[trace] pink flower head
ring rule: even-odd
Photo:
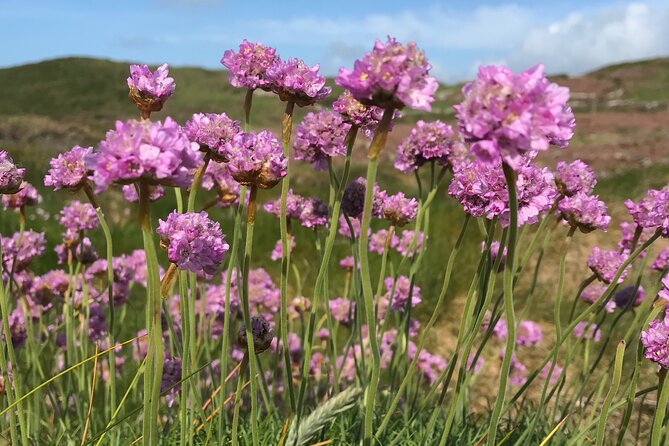
[[[520,167],[527,152],[547,150],[550,144],[565,148],[573,135],[574,116],[567,104],[569,90],[547,80],[542,65],[538,65],[523,72],[514,75],[507,67],[488,66],[480,67],[476,81],[466,83],[463,89],[464,100],[455,107],[459,130],[466,142],[471,144],[471,152],[484,163],[498,166],[503,161],[516,170]]]
[[[90,147],[85,148],[77,145],[70,150],[60,154],[55,158],[51,159],[50,164],[50,169],[44,179],[44,185],[48,187],[52,187],[56,190],[63,189],[78,189],[87,181],[90,171],[86,168],[85,161],[87,157],[91,157],[94,149]]]
[[[372,105],[364,105],[353,97],[350,91],[346,90],[332,103],[333,110],[341,115],[344,121],[349,124],[358,126],[366,137],[371,138],[376,130],[383,115],[383,109]],[[399,117],[399,112],[395,112],[394,118]]]
[[[525,383],[527,379],[527,375],[528,371],[525,365],[520,362],[514,352],[511,358],[510,364],[509,379],[512,385],[521,386]],[[501,349],[500,354],[500,358],[503,359],[505,355],[505,351]]]
[[[210,113],[205,114],[201,113],[196,113],[192,117],[183,127],[184,132],[190,141],[199,145],[201,151],[210,153],[213,159],[220,162],[227,161],[224,155],[224,150],[225,144],[231,141],[236,134],[240,132],[240,122],[229,118],[225,113],[218,114]]]
[[[504,340],[508,333],[508,328],[507,324],[505,320],[500,318],[496,323],[492,330],[493,335],[499,339]],[[483,331],[488,331],[489,327],[492,320],[492,313],[487,313],[484,318],[483,323],[481,327]]]
[[[339,297],[335,299],[332,299],[328,302],[329,308],[332,318],[341,324],[347,326],[349,325],[352,319],[355,306],[355,302],[352,301],[346,298]]]
[[[306,228],[312,229],[326,226],[328,222],[328,205],[319,198],[312,197],[304,199],[299,218],[301,225]]]
[[[542,338],[542,331],[540,326],[534,321],[524,320],[519,323],[518,328],[518,335],[516,340],[516,344],[520,346],[532,346],[537,344],[541,342]]]
[[[218,200],[216,204],[223,207],[228,207],[238,202],[241,192],[240,184],[234,180],[226,163],[210,163],[202,177],[202,187],[207,190],[212,190],[216,192],[218,196]]]
[[[642,228],[636,225],[626,222],[622,222],[620,226],[621,228],[621,238],[617,246],[624,252],[630,254],[631,252],[642,244],[649,240],[655,231],[651,228]],[[646,251],[639,253],[640,258],[645,257]]]
[[[635,223],[642,228],[659,229],[663,237],[669,237],[669,188],[665,188],[661,190],[649,190],[646,196],[636,204],[630,200],[625,200],[625,205],[633,218]]]
[[[306,161],[312,164],[316,170],[323,170],[327,169],[329,159],[338,156],[346,156],[345,138],[350,126],[344,122],[339,114],[329,111],[321,111],[316,113],[308,113],[296,128],[296,135],[294,144],[295,152],[295,159]]]
[[[120,256],[112,259],[112,301],[115,307],[119,306],[127,302],[131,292],[130,286],[133,278],[133,267],[126,256]],[[103,304],[109,305],[109,296],[107,291],[109,286],[107,274],[108,274],[108,264],[106,259],[99,259],[91,264],[86,271],[86,279],[92,289],[96,290]],[[144,265],[146,268],[146,261]]]
[[[225,241],[219,223],[209,219],[206,212],[180,214],[176,212],[172,212],[165,221],[159,219],[159,226],[156,231],[161,237],[161,242],[167,247],[168,257],[170,261],[176,264],[179,268],[193,272],[198,272],[202,271],[207,274],[214,274],[229,247]]]
[[[342,198],[341,209],[344,214],[349,217],[358,219],[361,218],[363,212],[366,188],[366,179],[362,177],[358,177],[347,184]],[[381,201],[376,199],[380,192],[380,190],[377,184],[375,184],[373,193],[375,198],[373,204],[376,209],[372,211],[376,216],[380,211]]]
[[[137,106],[143,112],[160,111],[165,101],[174,93],[176,85],[173,78],[169,77],[169,68],[167,64],[163,64],[153,72],[149,69],[147,65],[130,65],[130,77],[128,77],[127,82],[129,89],[129,97]]]
[[[614,250],[603,250],[596,246],[592,250],[591,254],[587,261],[587,266],[594,272],[598,279],[607,284],[610,284],[613,280],[617,271],[622,265],[626,259],[627,255]],[[630,266],[628,266],[622,273],[617,283],[622,283],[626,276]]]
[[[135,186],[136,185],[123,185],[122,188],[122,192],[125,199],[129,202],[139,202],[139,195]],[[164,188],[160,185],[148,185],[149,195],[149,201],[154,202],[158,200],[164,196]]]
[[[228,69],[228,75],[230,84],[236,88],[247,88],[252,90],[258,88],[264,88],[269,86],[270,82],[267,78],[267,69],[278,60],[275,48],[267,47],[258,42],[252,43],[245,39],[239,46],[239,51],[226,50],[220,62]]]
[[[299,59],[290,59],[285,61],[277,58],[267,69],[266,73],[266,77],[269,82],[268,88],[280,97],[281,101],[288,101],[293,102],[299,106],[311,105],[317,101],[321,100],[327,96],[331,91],[331,87],[325,86],[326,82],[326,78],[319,74],[319,65],[309,66],[303,61]]]
[[[659,291],[658,296],[663,299],[667,301],[669,301],[669,275],[663,277],[662,281],[663,289]]]
[[[276,242],[275,246],[272,251],[271,256],[271,260],[276,261],[282,259],[282,240],[280,239]],[[290,236],[289,245],[289,251],[292,252],[295,246],[295,238],[292,236]]]
[[[665,249],[661,251],[658,255],[656,259],[651,266],[651,269],[658,271],[663,271],[669,268],[669,248],[665,248]]]
[[[398,242],[395,247],[398,253],[399,253],[403,256],[407,255],[412,258],[414,254],[422,249],[423,241],[425,237],[423,231],[418,231],[417,236],[414,230],[403,230],[400,237]],[[413,242],[414,238],[416,239],[414,248],[411,246]]]
[[[355,266],[355,261],[353,257],[351,256],[347,256],[340,260],[339,265],[341,268],[347,271],[352,272]]]
[[[450,157],[452,146],[457,143],[457,138],[450,126],[440,121],[426,122],[420,119],[409,135],[397,147],[394,167],[399,170],[405,173],[409,173],[413,172],[426,163],[430,161],[435,161],[439,166],[451,167]]]
[[[418,209],[418,203],[416,199],[412,198],[406,198],[403,192],[398,192],[397,194],[386,197],[382,205],[382,211],[381,211],[383,218],[389,221],[394,225],[400,227],[405,225],[412,221],[416,218]]]
[[[172,407],[176,401],[181,388],[182,370],[182,362],[180,358],[166,356],[163,361],[163,374],[161,379],[160,390],[161,394],[166,392],[165,396],[168,407]]]
[[[577,228],[583,233],[587,233],[597,229],[607,231],[611,218],[607,213],[607,205],[596,196],[587,195],[585,192],[579,192],[571,196],[564,197],[559,203],[558,208],[563,219],[567,221],[572,227]]]
[[[569,164],[563,161],[558,162],[556,167],[555,180],[557,186],[560,193],[566,196],[571,196],[577,193],[591,194],[597,182],[594,171],[585,163],[580,160],[576,160]]]
[[[0,151],[0,194],[13,194],[19,191],[25,175],[25,169],[17,167],[9,155],[6,151]]]
[[[232,177],[242,185],[255,186],[261,189],[269,189],[273,187],[286,175],[287,161],[279,142],[270,131],[261,131],[257,133],[251,133],[239,132],[231,141],[226,144],[225,155],[229,161],[228,166]]]
[[[407,309],[407,305],[410,301],[411,307],[414,307],[422,301],[421,296],[421,288],[414,284],[412,286],[410,278],[400,274],[395,281],[392,277],[387,277],[384,281],[386,292],[384,296],[388,303],[390,301],[390,310],[402,312]]]
[[[627,308],[629,306],[634,307],[638,307],[645,300],[646,296],[645,291],[642,286],[637,287],[633,285],[631,285],[617,291],[614,295],[613,300],[618,308],[623,309]]]
[[[385,245],[388,240],[389,231],[385,229],[381,229],[371,234],[369,241],[368,249],[370,252],[374,252],[380,255],[382,255],[385,249]],[[389,242],[389,248],[394,248],[399,244],[399,239],[393,232],[393,234]]]
[[[24,180],[19,191],[13,194],[6,194],[2,195],[2,202],[5,210],[12,209],[20,209],[27,206],[33,206],[42,202],[42,198],[34,186]]]
[[[549,384],[555,384],[561,375],[563,371],[563,367],[562,367],[557,364],[553,367],[552,373],[549,378],[549,373],[551,373],[552,362],[548,362],[541,370],[540,376],[545,379],[549,379]]]
[[[592,304],[594,303],[603,295],[607,288],[606,286],[595,283],[596,284],[592,284],[585,288],[581,294],[580,299],[587,303]]]
[[[669,320],[663,319],[650,322],[648,329],[641,332],[641,341],[644,348],[644,353],[646,358],[656,363],[663,368],[669,368]]]
[[[91,204],[87,203],[83,203],[77,200],[73,200],[61,210],[61,217],[59,222],[68,229],[74,231],[79,231],[95,229],[99,226],[99,221],[95,210]]]
[[[19,271],[25,269],[29,264],[33,258],[40,256],[45,252],[46,239],[44,233],[35,232],[31,230],[27,230],[22,235],[18,232],[14,233],[11,237],[4,237],[0,236],[0,245],[2,248],[2,261],[5,271]],[[12,265],[14,260],[16,260],[16,265]]]
[[[353,97],[365,105],[377,106],[386,109],[390,107],[400,109],[406,106],[414,109],[430,111],[438,85],[436,79],[428,75],[431,67],[424,54],[413,42],[403,45],[393,38],[389,37],[385,43],[377,39],[371,52],[367,53],[361,60],[356,60],[353,70],[341,67],[335,81],[338,85],[350,91]]]
[[[138,121],[130,120],[125,122],[117,121],[115,129],[108,131],[105,139],[99,145],[98,150],[94,157],[87,157],[86,162],[88,167],[94,170],[93,178],[98,192],[105,190],[111,184],[128,184],[139,182],[154,185],[158,184],[179,187],[188,187],[191,181],[190,170],[197,167],[200,163],[197,150],[191,143],[176,122],[168,117],[164,122]]]
[[[499,241],[493,241],[490,246],[490,250],[491,262],[494,264],[497,260],[498,254],[499,256],[501,246]],[[500,271],[505,267],[507,252],[507,248],[505,245],[502,250],[502,257],[500,260]],[[481,246],[481,252],[484,252],[485,250],[486,243],[482,241]]]
[[[69,278],[68,274],[61,270],[52,270],[41,276],[36,277],[31,285],[29,294],[31,299],[35,302],[43,306],[47,306],[55,300],[64,298],[65,295],[69,287]]]
[[[590,324],[586,321],[582,321],[574,327],[573,332],[574,336],[578,338],[585,339],[591,339],[598,343],[601,339],[601,331],[596,324]]]
[[[299,219],[306,199],[302,196],[294,193],[292,189],[289,188],[286,201],[286,218]],[[269,213],[273,214],[275,217],[280,218],[281,212],[281,196],[275,200],[266,202],[264,205],[264,210]]]
[[[422,373],[422,375],[430,385],[434,383],[446,368],[447,364],[445,360],[441,356],[430,353],[425,350],[421,350],[418,354],[417,367]],[[409,361],[413,360],[417,352],[417,347],[411,340],[408,345],[407,353]]]

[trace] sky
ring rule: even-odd
[[[549,73],[580,74],[611,63],[669,55],[669,2],[654,0],[636,2],[609,0],[520,0],[513,2],[481,0],[403,0],[269,0],[265,1],[199,0],[25,0],[0,3],[0,66],[11,66],[64,56],[88,56],[151,64],[221,68],[220,60],[225,49],[236,48],[244,38],[276,47],[283,58],[298,57],[310,64],[319,63],[324,74],[335,75],[340,66],[349,66],[371,48],[375,39],[391,35],[402,41],[414,41],[424,50],[433,66],[432,73],[443,82],[453,82],[471,78],[481,64],[505,64],[518,71],[542,62]]]

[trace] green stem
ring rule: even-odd
[[[290,234],[288,218],[286,214],[287,198],[290,185],[291,172],[290,153],[290,144],[292,129],[292,120],[295,102],[287,102],[282,121],[282,141],[283,155],[288,161],[286,172],[286,176],[282,179],[280,214],[280,228],[282,248],[281,274],[280,285],[280,322],[278,326],[280,338],[284,347],[283,352],[284,369],[285,373],[290,374],[292,369],[290,355],[287,347],[288,345],[287,291],[290,266]],[[287,381],[290,407],[290,411],[295,413],[296,407],[295,392],[292,380],[289,375]]]
[[[4,347],[0,346],[0,365],[3,378],[5,384],[8,403],[10,407],[14,405],[15,397],[15,384],[10,381],[8,370],[8,365]],[[3,330],[7,339],[9,338],[11,342],[6,342],[8,346],[12,343],[9,335],[11,332],[9,328],[8,318],[9,312],[8,304],[5,292],[5,287],[0,282],[0,310],[2,318]],[[9,415],[11,444],[19,444],[16,423],[16,413],[13,409]],[[14,374],[16,374],[16,365],[12,363]],[[0,246],[0,260],[2,257],[2,246]],[[17,409],[22,411],[22,407],[18,406]]]
[[[602,446],[604,443],[606,424],[608,417],[608,412],[612,402],[618,390],[621,379],[625,347],[625,343],[623,339],[617,346],[615,360],[615,367],[613,373],[613,380],[601,409],[602,414],[600,417],[597,430],[596,446]]]
[[[669,381],[667,378],[667,369],[661,367],[659,374],[659,394],[657,402],[656,411],[653,422],[651,434],[651,439],[650,446],[660,446],[663,433],[663,423],[666,411],[667,405],[669,402]]]
[[[507,382],[516,339],[516,332],[513,296],[513,283],[515,267],[515,253],[518,224],[518,204],[516,190],[516,174],[508,164],[503,163],[503,169],[507,185],[509,197],[509,225],[507,249],[507,257],[504,275],[504,301],[505,313],[508,329],[505,352],[500,373],[499,389],[491,417],[488,432],[487,445],[495,446],[498,426],[504,404],[507,386]]]
[[[188,195],[187,208],[187,212],[194,212],[196,195],[197,191],[200,186],[203,176],[207,168],[210,161],[211,156],[210,152],[206,152],[203,159],[203,163],[196,171],[194,175],[192,184]]]
[[[241,396],[244,378],[248,369],[248,360],[249,354],[248,352],[244,355],[238,373],[237,385],[235,395],[232,425],[231,442],[232,446],[237,446],[238,442],[238,436],[239,414],[241,403]],[[221,410],[223,410],[223,406],[221,406]]]

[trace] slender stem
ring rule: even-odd
[[[211,158],[210,152],[206,152],[203,159],[203,164],[199,166],[194,175],[193,180],[188,196],[187,208],[187,212],[194,212],[196,195],[197,191],[201,184],[202,178],[207,168]]]
[[[244,107],[243,105],[244,115],[244,131],[249,133],[250,127],[250,114],[252,106],[253,95],[254,91],[253,89],[248,89],[245,96]]]
[[[248,362],[249,353],[247,352],[244,356],[240,365],[234,402],[232,426],[231,441],[232,446],[237,446],[238,442],[239,411],[241,404],[241,394],[244,386],[243,385],[244,378],[248,369]],[[221,406],[222,411],[223,406]]]
[[[246,333],[248,365],[250,377],[251,397],[251,418],[250,422],[251,426],[253,446],[258,446],[258,417],[257,413],[258,395],[256,376],[255,354],[251,321],[248,287],[251,256],[252,256],[253,236],[256,215],[257,197],[257,186],[251,186],[247,211],[247,221],[244,260],[242,274],[242,284],[241,303]],[[233,438],[237,433],[233,432]]]
[[[357,133],[358,127],[353,125],[346,136],[347,148],[347,152],[342,179],[336,192],[325,246],[314,288],[312,305],[307,325],[306,335],[304,338],[304,356],[299,393],[298,393],[296,414],[297,416],[295,429],[298,429],[301,418],[308,377],[311,358],[311,353],[315,330],[315,318],[322,291],[326,269],[327,269],[337,233],[337,228],[343,193],[345,185],[348,181],[350,170],[352,150]],[[350,234],[355,234],[352,230]]]
[[[659,394],[657,402],[656,411],[653,422],[651,434],[651,439],[650,446],[660,446],[663,433],[663,426],[667,405],[669,402],[669,381],[667,378],[667,369],[661,367],[659,374]]]
[[[504,404],[507,386],[507,382],[511,367],[511,362],[516,339],[516,332],[513,297],[513,283],[515,268],[515,253],[518,223],[518,206],[516,188],[516,175],[512,168],[503,162],[503,169],[507,185],[509,197],[509,226],[507,246],[507,257],[504,274],[504,301],[505,313],[508,329],[505,352],[500,373],[499,387],[489,426],[487,445],[495,446],[498,426]]]
[[[292,369],[290,355],[287,348],[288,342],[287,294],[289,273],[290,269],[290,236],[286,212],[288,191],[289,191],[291,174],[290,151],[290,144],[292,129],[292,119],[294,108],[294,102],[287,102],[282,121],[282,141],[283,155],[288,161],[286,172],[286,176],[282,179],[280,214],[280,228],[282,248],[281,274],[280,285],[280,310],[279,337],[284,347],[283,350],[284,372],[289,374]],[[289,376],[287,380],[290,407],[291,413],[296,410],[295,392],[292,380]]]
[[[625,343],[623,339],[617,346],[615,358],[615,364],[611,386],[603,404],[601,409],[601,413],[597,429],[596,446],[602,446],[604,443],[606,424],[608,417],[608,412],[612,402],[618,390],[620,384],[625,350]]]
[[[6,392],[8,403],[10,407],[14,404],[15,398],[15,384],[10,381],[8,367],[7,359],[5,355],[5,349],[0,345],[0,366],[3,378],[6,388]],[[11,344],[10,330],[8,320],[9,310],[4,285],[0,282],[0,309],[2,320],[3,330],[5,334],[5,340],[9,339],[8,345]],[[19,444],[16,423],[16,413],[13,409],[9,415],[11,444]],[[0,243],[0,260],[2,257],[2,247]],[[12,364],[15,375],[16,373],[15,364]],[[22,410],[21,406],[18,406],[17,410]]]
[[[140,208],[140,225],[142,230],[147,267],[147,301],[148,341],[146,370],[144,382],[144,416],[143,425],[144,445],[155,445],[158,441],[158,412],[163,366],[163,358],[164,354],[162,336],[161,304],[158,263],[151,225],[149,190],[146,184],[141,183],[139,188]]]

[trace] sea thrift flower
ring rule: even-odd
[[[648,329],[641,332],[641,341],[644,348],[644,353],[646,358],[656,363],[663,368],[669,368],[669,320],[664,318],[650,322]]]
[[[320,226],[326,226],[328,222],[328,204],[317,198],[312,198],[304,199],[299,219],[302,226],[308,228],[316,228]]]
[[[440,121],[427,122],[419,120],[409,135],[397,147],[394,167],[399,170],[405,173],[410,173],[415,171],[420,167],[431,160],[441,166],[450,167],[450,163],[449,156],[451,152],[451,148],[456,140],[455,134],[450,126]]]
[[[53,270],[41,276],[35,277],[30,289],[30,296],[33,301],[43,306],[47,306],[54,300],[63,298],[69,287],[69,278],[68,274],[61,270]]]
[[[56,190],[63,189],[78,189],[86,182],[90,173],[85,164],[85,159],[92,156],[94,148],[90,147],[85,148],[77,145],[70,150],[60,154],[55,158],[51,159],[50,164],[50,169],[44,179],[44,185],[48,187],[52,187]]]
[[[418,231],[417,237],[413,230],[403,230],[399,238],[399,242],[396,244],[395,248],[402,256],[409,255],[409,258],[413,256],[415,252],[420,252],[422,248],[424,238],[424,234],[422,231]],[[416,238],[415,247],[411,250],[411,244],[413,243],[414,237]]]
[[[563,161],[557,163],[555,175],[555,180],[559,193],[566,196],[571,196],[580,192],[587,195],[592,192],[597,182],[594,171],[585,163],[579,160],[576,160],[569,164]]]
[[[354,311],[355,306],[355,302],[343,297],[339,297],[335,299],[332,299],[328,302],[329,308],[332,318],[341,324],[347,326],[349,325],[352,319]]]
[[[95,210],[91,204],[87,203],[83,203],[77,200],[73,200],[70,204],[64,207],[61,211],[61,217],[59,222],[69,230],[76,231],[91,230],[97,228],[99,225],[99,221]]]
[[[573,332],[574,336],[578,338],[585,339],[591,339],[598,343],[601,339],[601,330],[598,329],[597,324],[588,324],[587,321],[582,321],[574,327]]]
[[[578,228],[581,232],[586,233],[599,229],[606,231],[610,222],[611,218],[607,213],[607,208],[604,202],[599,200],[597,196],[590,196],[583,192],[579,192],[571,196],[568,196],[560,200],[558,207],[562,217],[574,228]]]
[[[608,287],[596,283],[590,285],[585,288],[581,294],[580,299],[587,303],[592,304],[596,302],[604,293]]]
[[[498,339],[503,340],[505,339],[508,333],[508,328],[507,324],[505,320],[500,318],[497,321],[492,331],[493,335],[495,335]],[[485,333],[489,328],[490,324],[492,320],[492,314],[489,312],[487,312],[484,317],[483,322],[481,328]]]
[[[662,280],[663,289],[659,291],[658,296],[663,299],[664,299],[669,302],[669,276],[665,276]]]
[[[349,182],[344,191],[342,198],[341,209],[344,215],[349,217],[358,219],[361,218],[363,212],[366,186],[366,182],[365,178],[360,177]]]
[[[217,205],[228,207],[234,203],[238,202],[240,195],[240,184],[234,180],[227,165],[223,163],[211,163],[203,174],[201,186],[207,190],[214,190],[218,195]]]
[[[421,296],[421,289],[416,285],[411,286],[411,282],[409,278],[401,274],[395,281],[392,277],[387,277],[384,281],[384,285],[386,289],[386,293],[384,297],[390,302],[390,309],[394,311],[399,311],[401,312],[407,309],[407,304],[410,300],[411,307],[414,307],[422,301]]]
[[[12,311],[8,316],[10,337],[14,348],[19,348],[24,344],[28,336],[26,325],[26,318],[20,305]]]
[[[490,252],[491,260],[493,264],[497,261],[497,258],[499,254],[500,246],[500,241],[493,241],[490,245]],[[502,252],[502,257],[500,260],[500,271],[504,268],[506,262],[507,250],[506,246],[504,246]],[[486,246],[485,242],[481,242],[481,252],[484,252]]]
[[[617,271],[626,259],[627,255],[618,252],[614,250],[603,250],[595,246],[592,250],[591,256],[587,259],[587,265],[596,275],[598,279],[607,284],[611,283]],[[622,273],[617,283],[623,283],[629,269],[629,265]]]
[[[173,78],[169,77],[169,68],[167,64],[163,64],[152,73],[147,65],[130,65],[130,77],[128,77],[127,82],[129,89],[129,97],[143,113],[148,113],[161,110],[165,101],[174,93],[176,85]]]
[[[669,187],[661,190],[649,190],[646,196],[636,204],[630,200],[625,200],[625,205],[633,218],[635,223],[642,228],[659,229],[663,237],[669,237]]]
[[[553,371],[549,378],[549,375],[552,364],[553,363],[549,362],[543,367],[541,371],[540,376],[545,379],[549,379],[550,384],[555,384],[561,375],[563,371],[563,367],[561,367],[557,364],[553,367]]]
[[[632,250],[649,240],[655,231],[650,228],[640,228],[633,224],[624,221],[621,225],[621,239],[618,243],[618,247],[625,253],[630,254]],[[639,254],[640,259],[641,258],[645,257],[646,253],[645,251]],[[637,230],[641,230],[637,240],[635,240]]]
[[[191,180],[189,170],[197,167],[199,163],[197,152],[175,121],[168,117],[164,123],[159,122],[129,120],[125,122],[117,121],[115,129],[107,132],[105,140],[100,143],[95,157],[86,158],[87,166],[95,170],[93,177],[97,191],[103,191],[111,184],[127,184],[138,182],[155,185],[159,184],[178,187],[189,187]]]
[[[287,162],[280,144],[270,131],[261,131],[257,133],[238,133],[226,146],[225,155],[229,160],[228,166],[233,178],[242,185],[255,186],[261,189],[269,189],[276,185],[286,174]]]
[[[235,135],[241,131],[240,126],[240,122],[229,118],[225,113],[217,114],[210,113],[206,114],[201,113],[197,113],[192,116],[191,120],[187,121],[183,128],[186,135],[190,141],[199,145],[201,151],[210,153],[213,159],[220,162],[227,161],[224,155],[224,150],[225,144],[231,141]]]
[[[6,151],[0,151],[0,194],[13,194],[19,191],[25,175],[25,168],[17,168],[13,161]]]
[[[422,349],[418,354],[417,368],[422,372],[422,375],[430,385],[433,384],[446,368],[447,364],[445,360],[438,355],[432,354]],[[411,361],[416,356],[417,347],[413,342],[409,342],[407,354]]]
[[[258,354],[263,352],[269,348],[274,337],[274,333],[269,323],[261,317],[252,316],[251,319],[251,331],[255,354]],[[242,322],[237,339],[237,345],[245,351],[248,345],[247,342],[246,326]]]
[[[299,195],[294,193],[292,189],[289,188],[286,201],[286,217],[299,220],[302,210],[304,204],[305,198]],[[281,197],[280,197],[273,201],[266,202],[264,206],[265,211],[274,215],[278,218],[280,218],[281,212]]]
[[[130,287],[130,283],[133,277],[133,269],[125,257],[114,257],[112,260],[112,300],[115,307],[122,305],[127,302],[131,292]],[[99,259],[91,264],[86,271],[86,279],[90,287],[97,291],[100,298],[104,304],[109,305],[109,300],[108,289],[109,285],[107,276],[108,272],[107,259]]]
[[[136,185],[123,185],[122,188],[122,192],[125,199],[129,202],[139,202],[139,195],[135,186]],[[148,185],[149,197],[149,201],[153,203],[164,196],[164,188],[159,185]]]
[[[89,314],[88,335],[89,339],[95,342],[100,341],[106,338],[108,334],[108,327],[105,321],[105,316],[103,308],[97,302],[92,302],[89,306]]]
[[[351,125],[345,123],[339,114],[329,111],[322,111],[315,113],[308,113],[295,130],[296,135],[294,144],[295,152],[295,159],[306,161],[312,164],[316,170],[324,170],[328,168],[328,160],[337,156],[345,156],[347,151],[345,143],[346,135]]]
[[[498,166],[502,161],[517,170],[524,163],[524,156],[528,151],[546,151],[551,144],[564,148],[573,135],[574,116],[567,104],[569,89],[547,81],[542,64],[515,75],[507,67],[488,66],[480,67],[476,81],[467,83],[463,88],[464,101],[454,107],[459,130],[467,143],[471,144],[471,152],[484,163]]]
[[[169,357],[165,357],[163,361],[163,374],[161,380],[160,390],[161,394],[167,391],[166,398],[168,407],[172,407],[177,399],[177,394],[181,391],[181,386],[180,382],[182,377],[182,362],[180,358],[176,357],[173,358]]]
[[[274,48],[264,46],[260,43],[252,43],[245,39],[239,46],[239,51],[226,50],[220,62],[228,69],[228,75],[230,84],[236,88],[247,88],[252,90],[258,88],[268,88],[270,84],[266,74],[268,68],[279,59]]]
[[[479,356],[478,357],[473,353],[471,354],[470,354],[467,360],[467,371],[472,372],[477,375],[484,365],[485,361],[484,361],[483,357]],[[474,358],[476,358],[476,362],[474,364]]]
[[[35,232],[31,230],[28,230],[23,233],[19,244],[20,232],[13,233],[12,237],[0,237],[0,243],[2,247],[2,262],[6,271],[19,271],[27,267],[33,258],[40,256],[44,253],[46,242],[44,233]],[[14,258],[16,261],[16,265],[13,265]]]
[[[521,386],[526,382],[527,378],[527,370],[526,366],[519,361],[517,357],[514,352],[511,358],[509,377],[511,384],[517,386]],[[501,350],[499,355],[500,359],[504,359],[505,355],[505,351]]]
[[[287,336],[288,351],[290,356],[293,363],[299,363],[302,358],[302,353],[301,340],[299,336],[295,333],[288,333]],[[279,355],[283,355],[283,341],[277,338],[273,338],[269,351]]]
[[[417,217],[418,203],[416,199],[412,198],[406,198],[403,192],[398,192],[397,194],[389,196],[384,200],[382,207],[382,212],[383,218],[389,221],[394,225],[400,227],[405,225]]]
[[[638,307],[645,300],[646,296],[645,291],[642,286],[637,287],[632,285],[617,291],[614,295],[613,299],[618,308],[624,309],[631,305],[631,307]]]
[[[383,109],[379,107],[364,105],[353,97],[350,91],[346,90],[332,104],[333,110],[341,115],[344,121],[349,124],[358,126],[366,137],[372,137],[383,115]],[[396,112],[394,118],[400,114]]]
[[[290,59],[286,61],[277,58],[267,69],[265,75],[269,82],[268,87],[283,101],[293,102],[299,106],[311,105],[317,101],[321,100],[327,96],[331,91],[331,87],[325,86],[326,82],[326,78],[318,73],[320,67],[317,65],[310,67],[301,60],[297,59]]]
[[[344,216],[340,216],[339,220],[339,224],[338,233],[343,236],[350,239],[354,237],[357,238],[360,236],[361,227],[360,229],[361,221],[357,218],[350,218],[347,220]],[[368,235],[371,235],[371,229],[368,230]],[[351,227],[354,233],[351,235]],[[350,222],[350,227],[348,223],[348,222]]]
[[[12,209],[20,209],[26,206],[32,206],[41,202],[42,198],[34,187],[29,183],[23,182],[19,191],[13,194],[6,194],[2,195],[2,202],[5,210]]]
[[[669,248],[665,248],[665,249],[661,251],[658,255],[656,259],[651,266],[651,269],[658,271],[663,271],[669,268]]]
[[[385,245],[389,235],[389,231],[385,229],[381,229],[372,234],[369,239],[369,243],[368,247],[369,251],[382,255],[385,249]],[[389,248],[394,248],[399,244],[399,239],[393,232],[393,234],[389,242]]]
[[[271,259],[274,261],[281,259],[282,259],[282,239],[278,240],[271,254]],[[295,238],[292,236],[290,236],[289,249],[290,252],[292,252],[295,246]]]
[[[417,48],[414,42],[404,45],[389,36],[386,42],[376,41],[373,50],[364,56],[362,60],[357,60],[354,65],[354,70],[341,67],[335,81],[338,85],[350,91],[354,98],[366,105],[378,106],[385,109],[390,108],[402,109],[405,105],[414,109],[431,111],[431,104],[434,100],[433,96],[439,86],[436,79],[428,75],[431,67],[422,51]]]
[[[86,265],[92,263],[98,259],[98,254],[88,237],[79,238],[78,234],[74,233],[70,230],[67,230],[64,236],[63,242],[54,248],[54,252],[56,253],[58,264],[67,264],[69,256],[74,260]]]
[[[161,244],[167,247],[168,257],[170,261],[176,264],[179,268],[193,272],[198,272],[202,271],[207,274],[214,274],[229,246],[224,240],[224,236],[220,228],[220,224],[209,219],[206,212],[180,214],[176,212],[172,212],[165,221],[159,219],[159,225],[156,231],[161,237]]]
[[[347,256],[340,260],[339,265],[341,268],[350,272],[354,270],[355,264],[354,258],[351,256]]]
[[[540,326],[535,322],[527,320],[519,322],[518,329],[518,335],[516,340],[516,344],[520,346],[530,346],[535,345],[541,342],[542,336],[542,331]]]

